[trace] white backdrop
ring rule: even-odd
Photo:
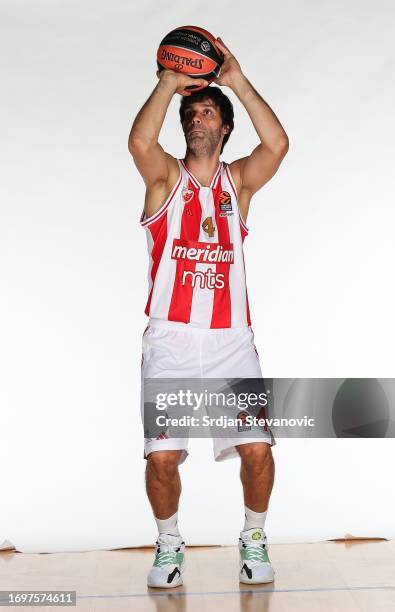
[[[152,1],[2,0],[1,7],[0,61],[4,64],[0,114],[3,179],[1,183],[0,266],[1,341],[0,366],[2,501],[0,505],[0,543],[6,538],[22,551],[81,550],[151,544],[157,532],[145,494],[142,434],[139,412],[139,371],[147,285],[146,238],[138,223],[145,190],[126,147],[133,118],[155,85],[155,51],[162,36],[176,26],[192,22],[222,36],[241,63],[244,72],[276,112],[290,137],[290,150],[275,178],[254,198],[248,222],[251,232],[246,242],[247,275],[255,336],[265,375],[289,377],[394,377],[393,359],[395,294],[393,286],[394,234],[393,109],[395,105],[393,80],[395,8],[392,1],[292,0],[241,3],[174,0],[170,5]],[[271,542],[310,541],[352,535],[394,537],[395,496],[387,475],[394,458],[393,440],[279,440],[275,449],[276,479],[266,528]],[[182,532],[188,543],[236,543],[244,514],[236,460],[214,465],[210,441],[191,440],[191,455],[182,467],[183,489],[180,517]],[[244,109],[226,87],[235,106],[236,128],[222,156],[227,162],[246,154],[258,143]],[[160,140],[167,150],[182,157],[185,147],[177,118],[178,99],[173,100]]]

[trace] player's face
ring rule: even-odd
[[[211,100],[205,100],[190,104],[185,108],[183,127],[187,145],[187,149],[197,154],[212,155],[220,145],[226,129],[223,125],[220,110]]]

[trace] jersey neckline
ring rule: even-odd
[[[200,183],[197,179],[187,167],[183,159],[179,160],[183,167],[189,175],[194,183],[195,183],[195,187],[197,187],[200,189],[211,189],[213,186],[217,178],[222,167],[223,162],[221,161],[220,161],[216,170],[213,176],[209,185],[210,186],[205,186]]]

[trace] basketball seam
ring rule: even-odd
[[[197,26],[180,26],[182,27],[176,28],[169,33],[163,40],[164,40],[169,36],[175,32],[180,31],[188,32],[189,31],[197,32],[198,33],[212,44],[213,48],[218,52],[219,52],[217,45],[217,41],[216,37],[207,30],[204,29]]]
[[[218,66],[209,72],[203,72],[205,73],[200,72],[193,74],[187,72],[181,71],[180,70],[179,74],[184,74],[190,77],[191,78],[202,78],[206,76],[210,77],[211,75],[215,78],[217,78],[219,74],[219,66],[217,65]],[[165,70],[169,68],[167,68],[162,64],[158,61],[157,60],[158,66],[163,70]]]
[[[189,51],[198,55],[199,55],[205,59],[209,60],[217,64],[218,65],[220,65],[219,62],[211,58],[204,54],[194,50],[186,48],[187,47],[181,47],[177,45],[172,44],[169,44],[165,45],[160,45],[159,49],[162,47],[168,47],[177,48],[185,51]]]

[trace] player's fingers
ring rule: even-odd
[[[189,81],[186,86],[187,87],[191,89],[195,89],[199,88],[201,89],[207,87],[210,83],[204,79],[200,79],[194,78]]]
[[[188,82],[188,86],[190,84],[198,85],[196,84],[202,85],[207,83],[208,85],[208,81],[207,81],[203,78],[198,78],[192,77],[188,75],[184,75]]]
[[[231,54],[230,50],[228,49],[220,37],[219,36],[216,40],[216,45],[218,46],[225,56]]]

